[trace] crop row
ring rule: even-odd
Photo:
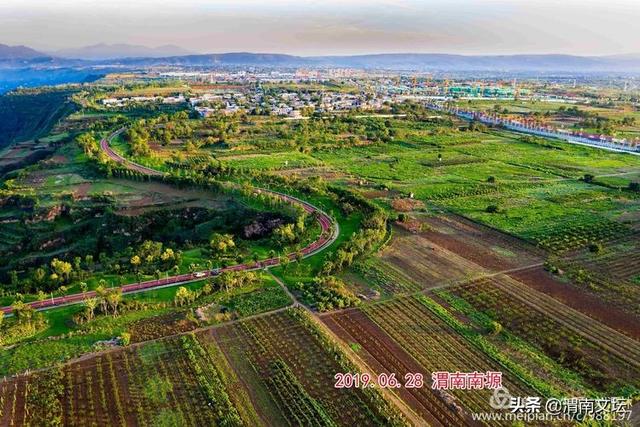
[[[307,419],[321,409],[332,422],[340,425],[385,424],[385,414],[380,413],[381,405],[360,389],[334,389],[334,374],[345,370],[338,361],[343,356],[334,349],[328,348],[317,335],[310,332],[299,319],[293,319],[290,313],[282,312],[244,322],[236,327],[247,355],[256,372],[260,375],[276,402],[282,403],[280,396],[286,396],[289,391],[285,389],[294,377],[304,391],[317,405],[309,406],[309,400],[306,405],[290,406],[282,409],[286,412],[296,412],[294,419]],[[286,369],[287,374],[283,374],[282,369]],[[274,375],[281,380],[273,380]],[[287,375],[287,382],[282,376]]]
[[[531,236],[541,247],[556,253],[564,252],[581,248],[593,243],[600,243],[607,242],[629,233],[628,227],[621,223],[605,220],[591,222],[591,221],[575,223],[571,221],[534,231]]]
[[[20,377],[10,380],[5,380],[0,385],[0,425],[13,426],[19,426],[24,424],[24,419],[26,412],[28,377]]]
[[[615,385],[621,378],[627,378],[631,383],[640,384],[640,344],[580,313],[565,306],[550,297],[533,290],[509,278],[500,277],[481,280],[450,288],[450,291],[469,302],[475,309],[480,310],[521,338],[533,344],[566,367],[577,372],[598,390],[604,391]]]
[[[309,395],[288,366],[281,360],[277,360],[270,365],[270,374],[266,379],[266,383],[269,389],[274,391],[279,407],[281,407],[287,419],[294,425],[317,426],[334,426],[335,424],[318,402]]]
[[[337,329],[337,333],[342,336],[350,342],[356,343],[366,351],[368,356],[367,362],[372,369],[377,370],[376,374],[383,373],[395,373],[397,378],[403,378],[409,372],[419,372],[422,368],[412,360],[410,355],[405,355],[403,350],[393,342],[389,342],[385,339],[383,330],[378,331],[384,336],[377,335],[372,328],[378,328],[359,310],[351,310],[333,314],[327,322]],[[421,388],[407,388],[399,391],[400,397],[412,406],[415,411],[429,423],[447,425],[466,425],[465,418],[458,407],[450,402],[446,402],[443,396],[436,394],[428,385]]]
[[[495,363],[480,355],[477,350],[465,341],[433,314],[422,304],[413,298],[404,298],[371,306],[364,309],[367,315],[417,360],[425,368],[425,377],[430,377],[430,372],[443,371],[481,371],[494,371],[499,370]],[[489,400],[491,392],[487,390],[476,391],[452,390],[451,392],[462,404],[467,409],[472,412],[491,411]],[[525,395],[528,389],[507,379],[503,379],[503,383],[510,392],[515,395]]]
[[[390,266],[379,262],[366,261],[353,264],[353,269],[359,273],[370,285],[379,287],[387,292],[392,294],[416,292],[420,290],[420,286],[411,280],[407,279],[404,274],[400,273]]]
[[[104,354],[59,368],[55,367],[0,383],[0,425],[66,425],[121,426],[128,425],[151,426],[159,425],[160,417],[171,417],[171,423],[188,426],[205,425],[244,425],[228,394],[225,380],[208,354],[195,337],[189,335],[182,338],[150,343],[144,346]]]
[[[197,381],[209,400],[208,404],[214,414],[216,425],[235,426],[241,426],[243,423],[225,388],[225,384],[222,378],[205,349],[202,347],[194,335],[186,335],[181,338],[183,348],[189,361],[190,366]]]

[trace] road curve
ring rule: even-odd
[[[139,282],[126,285],[120,287],[123,294],[135,293],[152,289],[178,285],[218,275],[223,272],[230,271],[248,271],[277,266],[280,262],[279,258],[270,258],[255,262],[239,264],[222,268],[172,276],[162,279]],[[322,230],[319,238],[301,250],[303,257],[311,256],[323,250],[335,241],[339,232],[339,226],[332,218],[320,209],[309,203],[292,196],[266,189],[260,189],[260,191],[274,195],[290,203],[300,205],[308,214],[316,214],[316,218]],[[114,151],[109,144],[112,139],[124,131],[123,127],[100,141],[100,147],[112,160],[140,173],[152,176],[162,176],[163,172],[141,165],[123,157]],[[40,301],[26,303],[37,310],[42,310],[67,305],[81,303],[84,299],[97,296],[95,291],[88,292],[50,298]],[[10,314],[13,310],[11,306],[0,307],[5,314]],[[294,261],[296,253],[290,253],[287,258]]]

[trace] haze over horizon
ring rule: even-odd
[[[528,1],[522,0],[340,0],[311,1],[275,0],[268,2],[253,0],[221,0],[213,3],[205,0],[141,0],[134,2],[114,0],[107,4],[93,0],[51,0],[45,3],[35,0],[8,0],[0,4],[0,43],[27,46],[48,52],[97,44],[128,44],[150,46],[175,45],[195,53],[248,52],[281,53],[306,56],[387,53],[444,53],[474,55],[543,54],[601,55],[637,53],[640,42],[640,8],[635,0],[613,0],[606,2],[568,0],[561,2],[549,0]]]

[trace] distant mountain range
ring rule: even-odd
[[[375,69],[460,71],[470,70],[495,71],[567,71],[574,72],[611,71],[640,72],[640,55],[602,56],[577,56],[552,54],[530,55],[490,55],[475,56],[444,54],[378,54],[368,55],[304,57],[281,54],[247,53],[223,53],[215,54],[176,56],[161,58],[125,58],[116,60],[117,64],[134,66],[167,65],[196,66],[208,66],[221,65],[238,66],[325,67],[337,67]]]
[[[601,56],[579,56],[555,54],[521,55],[471,55],[406,53],[339,56],[322,56],[306,57],[282,54],[240,52],[212,54],[193,54],[182,48],[170,45],[153,48],[142,46],[122,44],[111,45],[101,44],[74,49],[68,49],[46,54],[24,46],[9,46],[0,44],[0,67],[12,67],[29,65],[80,66],[108,65],[138,67],[164,65],[187,66],[245,66],[268,67],[340,67],[374,69],[460,71],[524,71],[547,72],[552,71],[575,72],[640,72],[640,54]]]
[[[51,53],[52,55],[57,57],[78,59],[91,60],[106,60],[120,58],[154,58],[178,56],[190,55],[194,53],[180,47],[172,45],[167,45],[156,47],[148,47],[139,45],[119,44],[98,44],[89,46],[59,50]]]
[[[38,57],[47,56],[47,55],[25,46],[11,46],[3,44],[0,44],[0,58],[7,60],[16,59],[20,60],[37,58]]]

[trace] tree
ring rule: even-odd
[[[2,327],[4,316],[4,312],[2,311],[0,311],[0,328]]]
[[[107,293],[107,301],[112,311],[114,317],[118,315],[118,306],[122,299],[122,292],[120,288],[111,288]]]
[[[95,290],[99,303],[101,307],[101,311],[105,314],[106,314],[108,313],[107,309],[108,305],[107,298],[107,291],[105,287],[106,282],[102,279],[101,281],[100,279],[99,285]]]
[[[210,238],[210,245],[211,249],[215,251],[223,254],[230,250],[235,249],[235,243],[233,240],[233,236],[229,234],[214,233]]]
[[[35,311],[33,307],[21,301],[16,301],[12,306],[13,312],[18,322],[22,324],[30,324],[35,314]]]
[[[294,242],[297,238],[296,234],[294,230],[294,224],[286,224],[278,227],[274,230],[273,235],[275,240],[281,245],[285,245]]]
[[[47,298],[47,294],[41,290],[39,290],[37,294],[37,300],[39,301],[43,301]]]
[[[130,264],[135,268],[133,269],[137,271],[141,263],[141,260],[139,256],[137,255],[133,255],[130,260]]]
[[[286,255],[285,255],[281,257],[280,258],[279,262],[282,267],[285,273],[290,263],[290,260],[288,256]]]
[[[141,260],[145,260],[147,263],[151,263],[157,259],[162,259],[162,243],[149,240],[146,240],[141,244],[136,253]],[[170,254],[173,254],[173,251],[171,250]]]
[[[501,324],[495,321],[491,321],[488,325],[488,331],[493,335],[499,335],[503,328]]]
[[[11,284],[14,288],[17,287],[19,282],[18,275],[17,271],[13,270],[9,271],[10,281]]]
[[[588,247],[589,251],[593,253],[598,253],[602,252],[603,249],[602,244],[601,244],[597,242],[593,242],[588,245]]]
[[[203,286],[202,291],[202,292],[204,295],[208,295],[212,293],[213,289],[211,283],[207,283]]]
[[[86,255],[85,258],[85,264],[89,270],[92,270],[94,265],[94,259],[93,255]]]
[[[232,288],[233,290],[233,288],[235,284],[235,278],[232,272],[223,272],[223,273],[219,275],[216,279],[217,284],[219,285],[220,289],[225,289],[225,290],[228,294]]]
[[[96,298],[88,298],[84,300],[84,303],[87,316],[87,320],[90,321],[93,319],[95,312],[96,307],[97,309],[98,303],[98,299]]]
[[[172,248],[166,248],[160,257],[163,262],[167,262],[172,261],[175,259],[175,254]]]
[[[34,281],[38,284],[43,284],[46,276],[46,271],[44,268],[40,267],[41,268],[37,268],[34,272]]]
[[[122,332],[119,338],[122,345],[123,346],[127,346],[130,344],[131,338],[131,334],[127,332]]]
[[[68,280],[70,274],[72,270],[72,266],[69,262],[62,261],[55,258],[51,261],[51,266],[54,272],[64,281]]]
[[[50,280],[51,285],[55,287],[58,283],[60,278],[59,278],[58,274],[54,273],[51,273],[49,277],[49,282]]]
[[[185,304],[190,298],[190,292],[186,287],[180,286],[182,287],[179,287],[174,298],[174,302],[177,306],[181,306]]]
[[[79,285],[80,289],[83,294],[87,292],[88,288],[88,286],[86,282],[80,282]]]

